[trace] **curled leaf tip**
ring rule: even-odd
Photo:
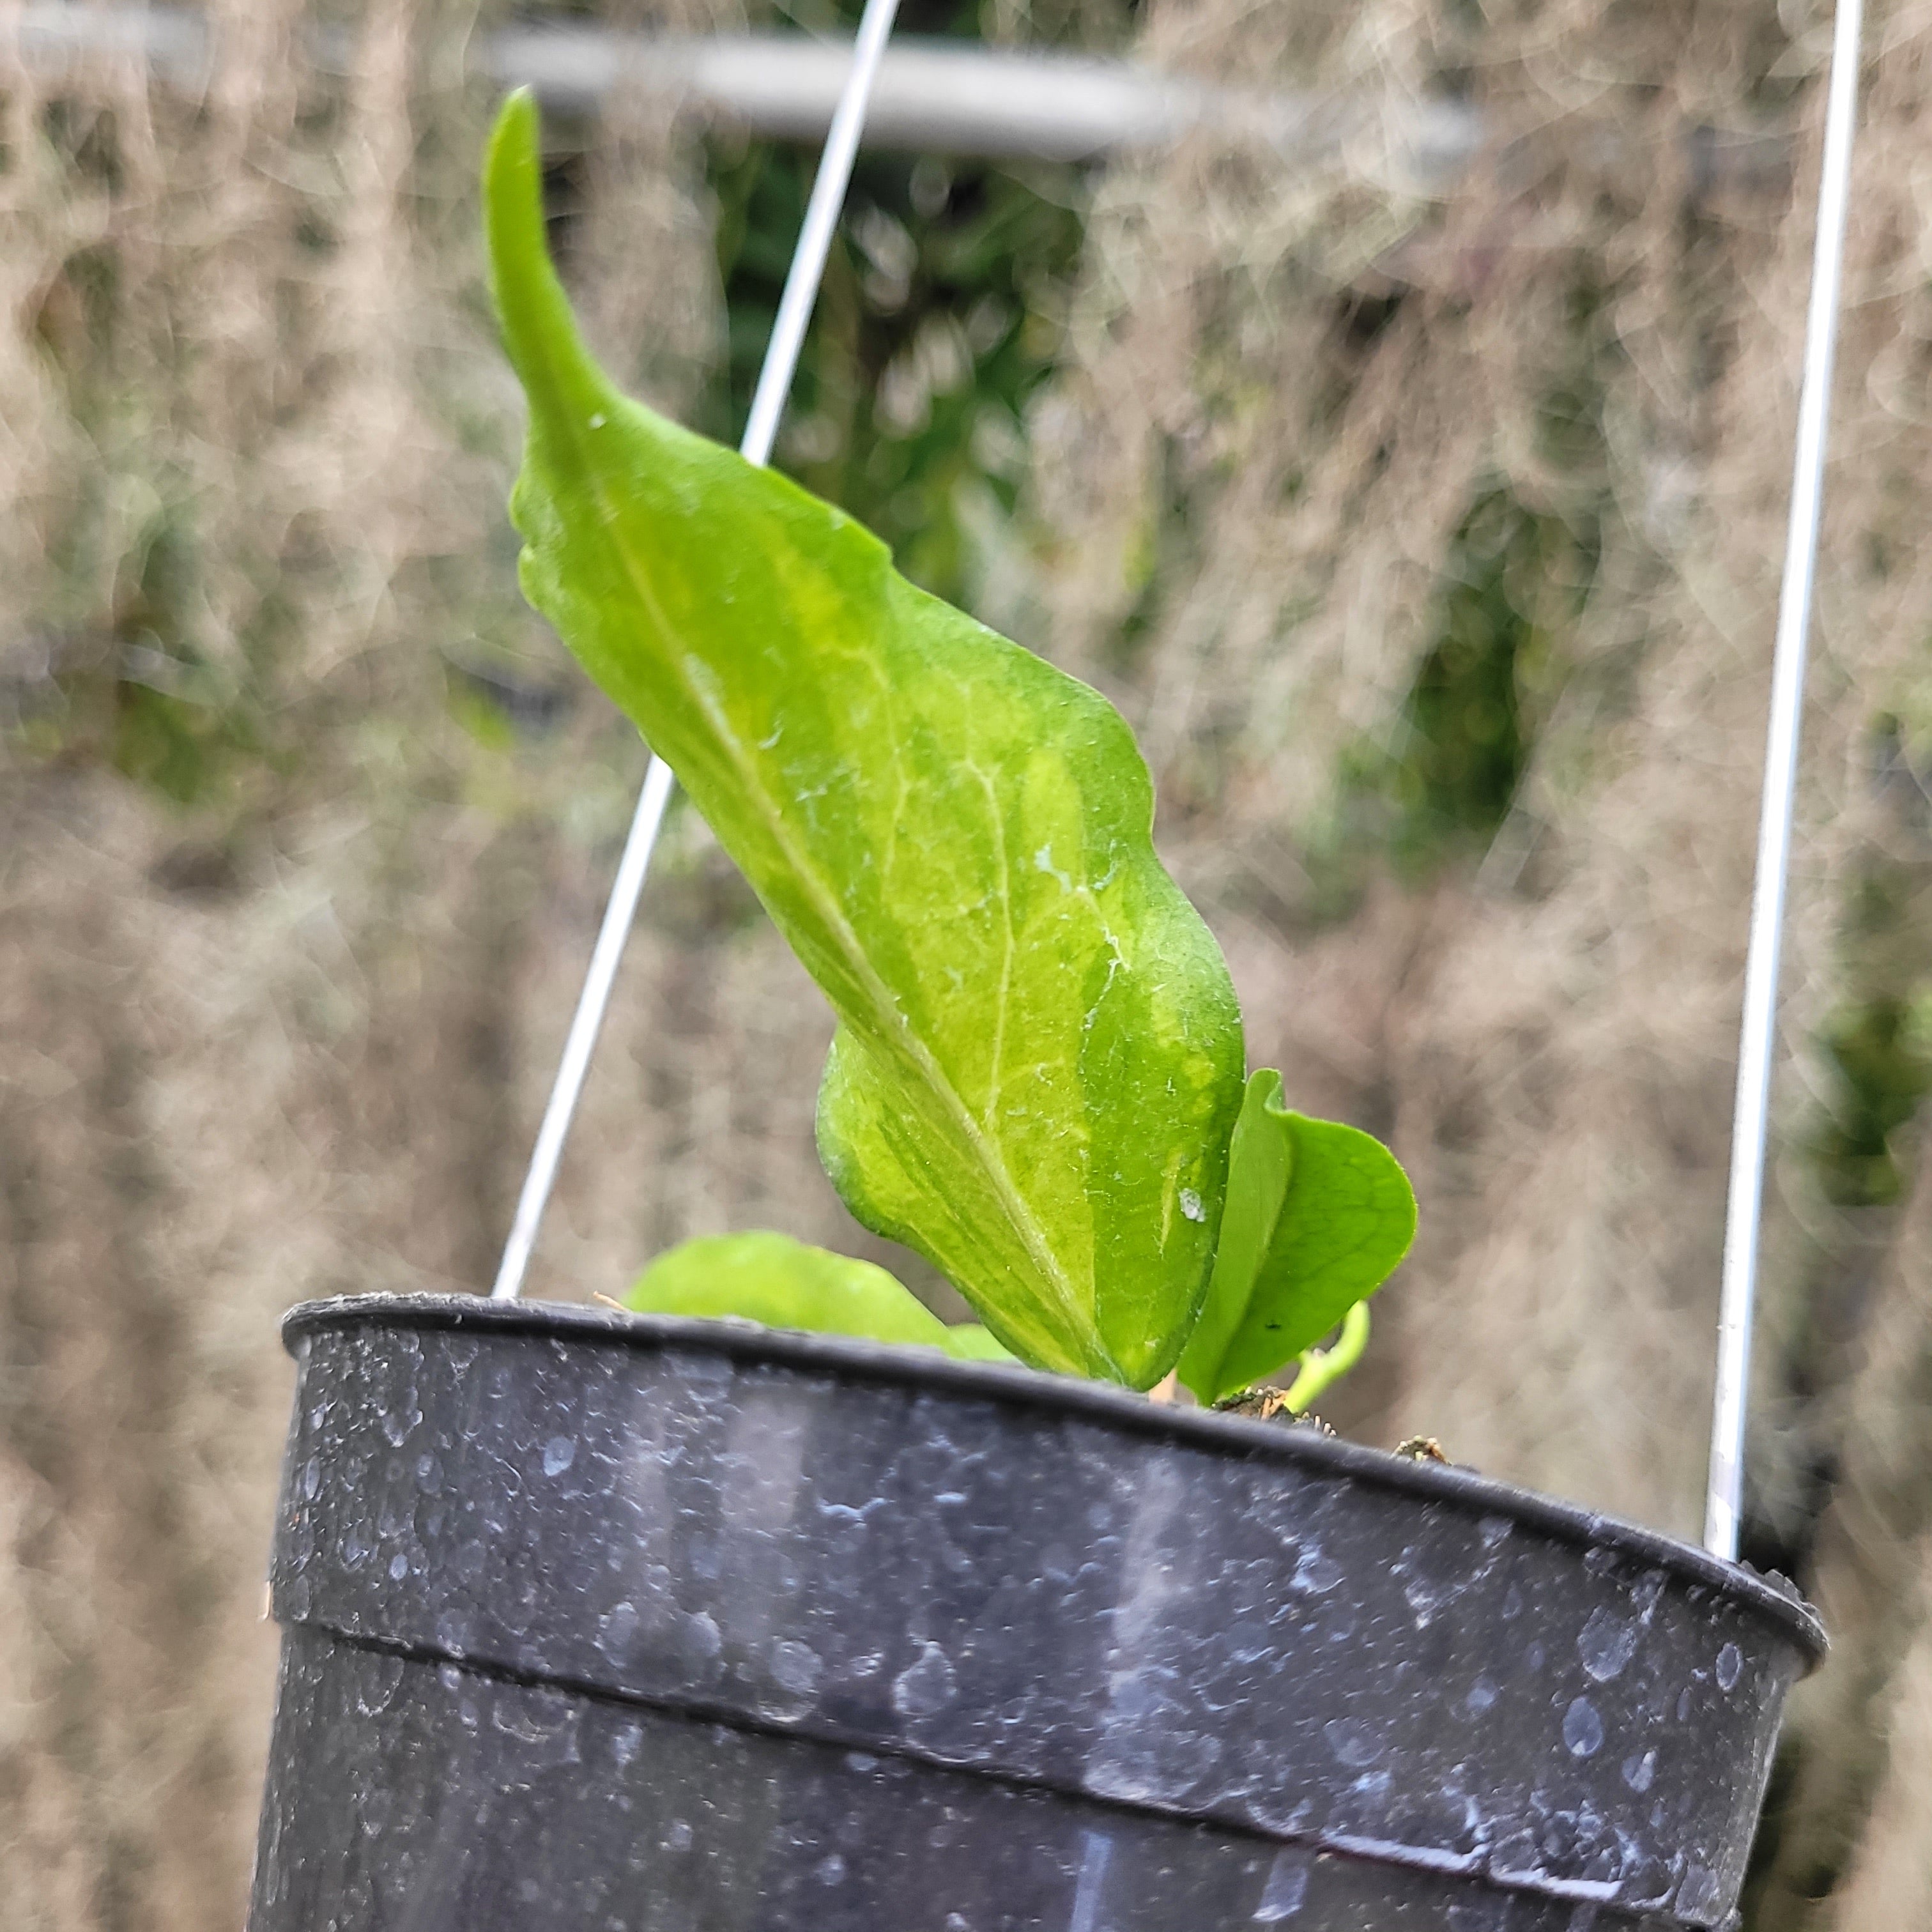
[[[613,393],[581,341],[568,302],[550,261],[544,223],[539,112],[530,88],[513,92],[500,110],[487,146],[482,171],[483,213],[491,291],[508,358],[531,398],[567,422],[594,410]],[[546,411],[533,407],[533,421],[544,421]]]
[[[504,242],[516,226],[541,231],[541,177],[538,112],[533,94],[525,87],[511,94],[501,107],[486,146],[483,173],[486,226],[494,267],[502,268]]]

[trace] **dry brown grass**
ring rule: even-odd
[[[201,1928],[236,1922],[246,1868],[270,1638],[256,1618],[285,1377],[277,1312],[305,1295],[485,1281],[640,759],[588,705],[526,746],[479,745],[452,716],[441,653],[481,652],[541,679],[551,647],[517,614],[500,507],[514,403],[478,307],[466,186],[484,104],[454,82],[465,4],[358,8],[350,71],[316,76],[286,58],[293,1],[225,0],[227,57],[194,113],[104,70],[69,89],[62,146],[14,85],[5,102],[0,246],[0,689],[29,729],[0,765],[0,1912],[4,1932]],[[1210,74],[1420,91],[1451,74],[1499,131],[1466,190],[1441,207],[1208,145],[1118,170],[1103,183],[1068,366],[1036,422],[1035,573],[1002,609],[1061,661],[1096,677],[1142,729],[1162,784],[1165,848],[1221,932],[1268,1063],[1304,1102],[1390,1131],[1423,1194],[1425,1234],[1351,1399],[1358,1429],[1425,1431],[1494,1469],[1681,1531],[1696,1526],[1744,908],[1809,241],[1823,14],[1738,0],[1164,6],[1144,28],[1154,56]],[[1932,1928],[1926,1190],[1899,1216],[1828,1208],[1803,1155],[1826,1072],[1809,1042],[1861,962],[1845,924],[1858,882],[1878,858],[1922,880],[1932,858],[1923,800],[1874,785],[1874,718],[1931,724],[1924,644],[1932,630],[1925,505],[1931,256],[1920,107],[1932,6],[1896,0],[1874,22],[1805,768],[1759,1460],[1778,1523],[1821,1511],[1814,1583],[1843,1639],[1798,1714],[1795,1797],[1754,1923],[1762,1931]],[[681,821],[587,1099],[547,1240],[539,1292],[608,1290],[653,1247],[687,1233],[765,1222],[860,1247],[811,1153],[810,1107],[827,1028],[698,826]],[[1439,629],[1450,539],[1479,493],[1496,488],[1600,544],[1516,800],[1488,849],[1451,857],[1425,884],[1364,861],[1352,906],[1322,898],[1349,748],[1396,742],[1408,685]],[[690,150],[632,106],[613,116],[589,167],[581,256],[592,322],[618,365],[675,405],[716,352],[718,295]],[[238,756],[184,812],[105,770],[109,671],[157,626],[276,758]],[[164,598],[143,568],[176,542],[190,579]]]

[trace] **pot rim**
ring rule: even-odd
[[[958,1359],[936,1349],[719,1318],[644,1314],[585,1304],[495,1300],[467,1293],[380,1292],[302,1302],[284,1315],[280,1331],[290,1353],[316,1333],[371,1324],[434,1331],[482,1329],[508,1334],[601,1342],[637,1348],[700,1347],[729,1357],[890,1385],[939,1390],[1101,1421],[1133,1434],[1311,1468],[1476,1514],[1504,1516],[1555,1540],[1586,1547],[1606,1546],[1732,1599],[1781,1628],[1804,1654],[1808,1672],[1824,1659],[1829,1642],[1820,1616],[1791,1584],[1653,1529],[1454,1465],[1416,1460],[1347,1440],[1248,1418],[1154,1402],[1126,1388],[1006,1364]]]

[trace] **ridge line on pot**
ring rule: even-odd
[[[374,1636],[311,1617],[301,1624],[355,1651],[457,1670],[493,1682],[546,1693],[584,1696],[614,1706],[634,1708],[710,1722],[746,1735],[790,1738],[944,1771],[1012,1789],[1073,1798],[1102,1810],[1187,1823],[1209,1820],[1261,1844],[1378,1864],[1394,1864],[1431,1875],[1488,1880],[1503,1891],[1572,1904],[1618,1904],[1616,1886],[1603,1882],[1566,1879],[1496,1864],[1490,1846],[1460,1854],[1356,1832],[1270,1827],[1237,1814],[1096,1792],[1074,1780],[1018,1772],[904,1742],[888,1745],[849,1726],[765,1718],[722,1701],[648,1696],[565,1673],[538,1672],[495,1659]]]

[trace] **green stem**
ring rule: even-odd
[[[1295,1414],[1305,1414],[1316,1399],[1352,1370],[1360,1359],[1369,1337],[1371,1322],[1366,1300],[1356,1303],[1344,1318],[1340,1336],[1333,1347],[1327,1350],[1311,1349],[1301,1355],[1300,1371],[1286,1396],[1286,1406]]]

